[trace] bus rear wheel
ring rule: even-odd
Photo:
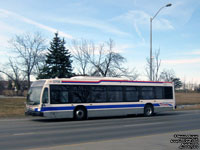
[[[146,105],[144,109],[144,116],[147,117],[153,116],[154,112],[153,106],[151,105]]]
[[[74,113],[74,118],[77,120],[84,120],[88,117],[86,117],[87,115],[86,110],[82,108],[77,108]]]

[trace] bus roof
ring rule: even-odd
[[[46,80],[46,84],[85,84],[89,85],[91,84],[96,85],[94,84],[105,85],[134,85],[153,85],[172,85],[172,82],[168,82],[152,81],[140,81],[130,80],[126,78],[122,78],[108,77],[95,77],[81,76],[77,76],[75,77],[68,78],[64,78],[46,79],[42,79],[42,81]]]

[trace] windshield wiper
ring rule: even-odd
[[[40,103],[32,101],[28,101],[28,104],[33,105],[38,105]]]

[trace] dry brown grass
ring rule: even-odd
[[[189,106],[185,105],[187,106],[177,107],[176,111],[177,110],[199,110],[200,108],[200,104],[196,104],[198,105],[187,105]]]
[[[190,104],[200,104],[200,93],[176,93],[175,97],[176,99],[176,103],[177,105]]]
[[[177,110],[189,110],[196,109],[200,109],[200,93],[176,93],[176,104],[179,105],[184,105],[186,106],[178,107]],[[191,105],[193,104],[198,104],[196,105]]]
[[[0,98],[0,115],[1,119],[3,117],[23,117],[24,115],[25,106],[24,101],[25,103],[25,98]]]

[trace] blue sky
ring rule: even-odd
[[[169,3],[173,3],[171,7],[164,8],[153,21],[153,51],[160,49],[161,66],[161,70],[165,68],[175,70],[176,76],[191,82],[200,82],[200,1],[198,0],[141,0],[68,0],[0,0],[0,64],[5,63],[7,56],[11,55],[9,48],[8,40],[18,34],[22,34],[28,32],[41,32],[45,38],[49,40],[53,38],[55,32],[59,31],[60,36],[64,37],[67,43],[66,46],[71,43],[72,39],[82,39],[92,40],[96,43],[107,41],[111,37],[115,42],[116,49],[127,59],[127,65],[130,67],[135,67],[140,75],[140,80],[146,80],[144,76],[145,72],[144,70],[146,62],[146,58],[149,57],[149,19],[157,12],[159,8]]]

